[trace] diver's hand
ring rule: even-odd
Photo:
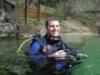
[[[56,59],[65,59],[66,57],[66,52],[64,50],[60,50],[48,56],[51,57],[52,57]]]

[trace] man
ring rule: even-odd
[[[27,52],[29,57],[28,58],[30,62],[29,63],[32,70],[36,72],[44,74],[43,73],[46,75],[46,74],[49,75],[47,74],[58,75],[62,75],[67,74],[65,73],[69,71],[68,70],[71,66],[72,62],[69,62],[69,59],[72,59],[70,60],[75,61],[79,58],[77,56],[78,54],[76,50],[69,49],[65,43],[61,38],[60,33],[60,25],[58,19],[51,17],[52,18],[48,18],[45,24],[46,26],[45,25],[46,29],[46,33],[45,35],[41,37],[40,35],[36,36],[36,39],[33,38],[33,41],[31,45],[29,50]],[[67,59],[68,57],[70,58],[68,59]]]

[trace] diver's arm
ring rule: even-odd
[[[34,42],[30,48],[27,52],[28,53],[28,57],[32,58],[33,59],[48,58],[48,56],[49,55],[45,54],[44,55],[40,53],[40,44],[38,42]]]
[[[50,55],[48,55],[49,58],[60,59],[65,59],[67,54],[66,53],[64,50],[60,50]]]

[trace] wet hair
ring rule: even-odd
[[[50,21],[59,21],[58,18],[54,17],[49,17],[45,22],[45,27],[47,28],[49,24]]]

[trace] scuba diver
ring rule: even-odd
[[[69,70],[72,66],[78,64],[76,63],[80,63],[82,58],[86,57],[86,55],[78,52],[79,51],[75,48],[69,48],[63,39],[61,38],[60,33],[60,24],[57,18],[51,17],[47,19],[45,23],[46,32],[44,36],[42,36],[39,34],[34,35],[34,39],[33,37],[32,42],[29,49],[26,52],[28,62],[30,67],[35,74],[44,75],[44,74],[47,75],[68,75],[68,72]]]

